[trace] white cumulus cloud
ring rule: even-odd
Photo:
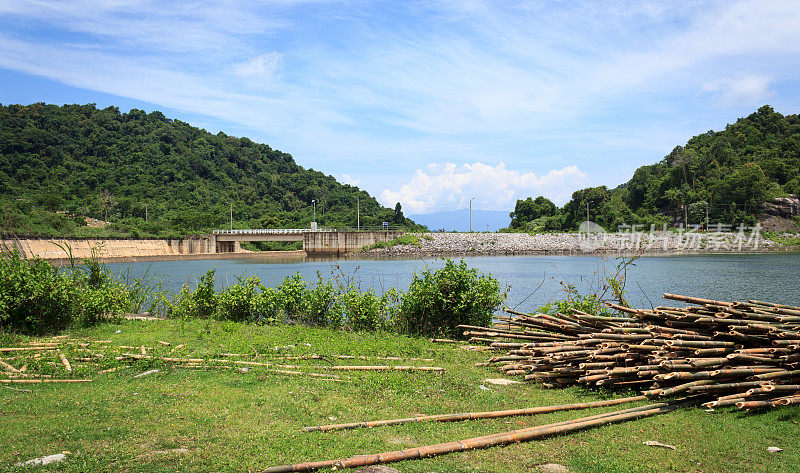
[[[391,206],[400,201],[408,214],[424,214],[438,211],[464,208],[468,206],[470,199],[476,199],[472,207],[477,209],[498,210],[512,209],[517,199],[532,196],[544,195],[558,204],[565,202],[574,190],[580,187],[587,178],[586,174],[574,165],[552,170],[541,176],[531,172],[523,172],[507,168],[504,162],[494,166],[478,162],[459,165],[448,163],[429,163],[426,171],[418,169],[408,183],[402,185],[396,190],[384,189],[380,195],[380,200],[384,205]]]
[[[722,79],[703,84],[701,91],[702,92],[711,94],[720,104],[727,106],[754,106],[763,105],[765,100],[774,95],[774,92],[770,88],[771,77],[762,75],[749,75],[736,79]]]

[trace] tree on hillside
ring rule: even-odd
[[[524,200],[517,200],[514,211],[509,214],[511,218],[511,228],[522,228],[525,224],[546,216],[552,216],[556,214],[558,209],[554,203],[543,196],[539,196],[534,199],[530,197]]]
[[[395,207],[394,212],[393,222],[398,225],[400,225],[404,224],[405,220],[405,218],[402,211],[402,207],[400,203],[398,201]]]

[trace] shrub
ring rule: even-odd
[[[5,330],[11,330],[34,335],[60,331],[70,325],[77,301],[77,293],[69,278],[59,274],[57,269],[41,259],[24,259],[18,251],[0,254],[0,326]]]
[[[294,274],[286,277],[282,283],[277,287],[278,291],[282,293],[283,299],[283,309],[287,316],[294,317],[300,315],[303,308],[303,299],[308,290],[306,283],[298,272]]]
[[[352,286],[341,294],[341,307],[346,317],[347,326],[352,330],[359,331],[373,331],[385,329],[389,324],[385,316],[385,305],[382,301],[371,288],[365,292],[361,292],[356,288]]]
[[[229,286],[217,296],[217,303],[216,318],[221,320],[244,321],[251,321],[256,319],[253,304],[257,290],[262,287],[259,278],[253,276],[245,279],[241,277],[237,277],[237,283]]]
[[[251,308],[254,322],[258,323],[275,324],[281,321],[281,315],[284,304],[283,298],[283,294],[275,288],[262,288],[262,291],[254,295],[251,301]]]
[[[130,301],[130,293],[127,287],[120,283],[115,281],[110,281],[99,287],[93,287],[89,286],[82,290],[77,291],[78,309],[73,321],[74,325],[80,327],[89,327],[109,318],[124,312]]]
[[[335,303],[338,292],[331,281],[323,281],[322,277],[318,273],[318,282],[310,289],[304,292],[301,304],[302,306],[302,314],[301,321],[308,324],[314,325],[340,327],[342,321],[341,314],[335,314]]]
[[[458,337],[459,333],[457,326],[463,324],[486,326],[490,324],[492,314],[505,299],[508,289],[501,291],[499,281],[490,275],[482,275],[476,268],[468,268],[466,263],[462,260],[457,264],[446,258],[444,267],[435,271],[426,268],[419,274],[415,274],[408,291],[401,298],[397,322],[399,330],[413,335]]]
[[[201,276],[196,289],[192,292],[188,284],[184,285],[179,293],[171,304],[167,308],[167,315],[172,317],[185,318],[209,318],[216,312],[217,304],[217,296],[215,292],[214,279],[216,268],[207,271],[205,275]]]
[[[42,259],[24,259],[20,252],[0,253],[0,329],[35,335],[57,332],[71,326],[87,327],[122,313],[130,303],[130,292],[126,286],[113,278],[107,269],[95,259],[87,260],[84,267],[72,266],[69,271],[61,272]]]

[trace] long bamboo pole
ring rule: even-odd
[[[468,420],[485,419],[542,414],[560,411],[585,409],[597,407],[603,407],[645,400],[647,396],[636,396],[610,400],[547,406],[541,406],[509,410],[489,411],[469,413],[460,413],[420,416],[405,418],[349,423],[303,427],[302,432],[320,431],[345,430],[360,428],[367,428],[408,423],[429,422],[451,422]]]
[[[642,418],[671,411],[687,403],[685,399],[678,402],[656,404],[618,411],[561,422],[456,441],[410,449],[376,454],[355,456],[349,458],[271,467],[265,470],[264,473],[285,473],[317,470],[324,468],[353,468],[440,455],[449,453],[510,444],[549,436],[562,434],[604,425]]]

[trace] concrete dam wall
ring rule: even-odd
[[[83,259],[95,256],[101,258],[126,258],[172,256],[216,253],[212,238],[206,237],[197,238],[173,239],[59,239],[0,239],[0,250],[18,250],[26,257],[37,257],[45,259],[67,259],[71,256],[77,259]]]
[[[27,258],[36,257],[51,260],[66,260],[71,256],[79,260],[92,257],[116,260],[144,258],[199,257],[230,253],[253,254],[241,250],[241,241],[303,241],[303,251],[310,255],[337,255],[360,250],[364,247],[378,243],[385,243],[404,234],[399,231],[310,231],[296,234],[213,234],[180,239],[101,239],[79,238],[36,238],[0,239],[0,251],[17,250]]]

